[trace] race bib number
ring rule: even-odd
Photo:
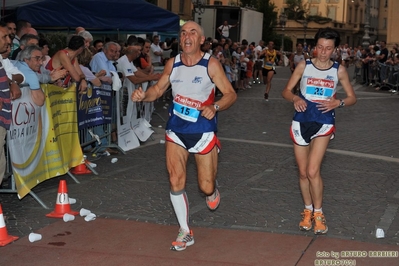
[[[332,80],[326,80],[309,78],[307,81],[306,92],[306,98],[311,101],[326,100],[332,97],[333,97],[334,91],[334,81]]]
[[[196,122],[197,121],[200,114],[200,111],[196,109],[201,106],[201,102],[185,97],[178,95],[177,95],[174,100],[174,104],[173,113],[177,116],[184,120],[192,122]]]

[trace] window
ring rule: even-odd
[[[352,23],[352,7],[350,7],[349,10],[349,15],[348,13],[349,17],[348,19],[349,23]]]
[[[387,29],[387,18],[384,18],[383,21],[383,29]]]
[[[309,0],[309,3],[320,3],[320,0]]]
[[[336,20],[336,13],[337,7],[333,6],[329,6],[328,8],[328,12],[327,17],[333,20]]]
[[[180,0],[179,3],[179,14],[184,14],[184,6],[185,6],[184,2],[185,2],[184,0]],[[168,1],[168,8],[169,8],[169,4],[170,2],[170,7],[172,8],[172,4],[171,2],[173,1]],[[171,11],[172,9],[167,9]]]
[[[223,5],[222,1],[214,1],[214,5]]]
[[[309,10],[309,14],[312,15],[318,15],[318,7],[316,6],[311,6]]]
[[[388,6],[388,0],[385,0],[385,2],[384,7],[387,8]]]

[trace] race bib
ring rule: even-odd
[[[202,103],[196,100],[191,99],[177,94],[174,100],[174,104],[173,113],[177,116],[184,120],[192,122],[196,122],[197,121],[200,114],[200,111],[196,109],[201,106]]]
[[[332,80],[317,79],[313,78],[308,78],[307,82],[306,91],[306,96],[305,96],[308,100],[313,101],[326,100],[334,96],[334,81]]]

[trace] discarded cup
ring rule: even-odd
[[[71,204],[75,204],[76,203],[76,199],[74,198],[69,198],[69,203]]]
[[[380,228],[377,228],[376,231],[376,238],[384,238],[385,237],[384,230]]]
[[[89,215],[91,212],[90,210],[83,208],[81,208],[80,212],[80,216],[83,216],[81,217]]]
[[[84,218],[86,222],[92,221],[96,219],[96,215],[93,213],[88,214],[85,218]]]
[[[111,163],[115,163],[119,160],[116,158],[112,158],[111,161]]]
[[[63,218],[64,222],[73,221],[75,218],[75,216],[67,213],[66,212],[63,216]]]
[[[160,140],[160,144],[164,144],[165,142],[165,140]]]
[[[35,242],[38,241],[42,239],[42,235],[40,234],[34,233],[30,233],[28,239],[29,237],[29,241],[31,242]]]
[[[162,128],[162,125],[159,125],[158,128]]]

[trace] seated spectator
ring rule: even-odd
[[[79,66],[79,64],[76,58],[84,49],[85,42],[83,37],[79,36],[72,36],[68,44],[68,47],[57,52],[51,59],[47,65],[46,68],[51,71],[58,68],[62,67],[68,71],[68,75],[61,84],[67,87],[72,78],[74,81],[79,83],[79,91],[84,91],[87,87],[87,83],[84,75]]]
[[[39,37],[35,35],[29,33],[22,36],[19,43],[20,46],[14,51],[11,57],[12,60],[16,60],[20,59],[18,57],[19,52],[24,49],[27,45],[32,45],[30,44],[37,45],[39,44]]]
[[[35,45],[30,45],[23,50],[20,54],[20,61],[15,61],[15,66],[24,74],[25,78],[25,82],[20,86],[24,87],[28,87],[31,91],[31,97],[33,102],[38,106],[43,106],[45,101],[45,96],[40,86],[39,80],[35,72],[39,72],[41,65],[42,67],[42,62],[43,58],[41,48]]]

